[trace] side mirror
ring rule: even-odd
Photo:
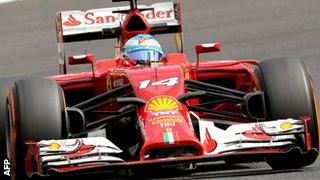
[[[213,52],[217,52],[221,50],[221,46],[220,42],[215,42],[217,43],[200,44],[195,45],[195,50],[197,55],[199,54]]]
[[[94,65],[95,58],[93,54],[85,54],[87,55],[82,55],[70,56],[68,57],[68,61],[69,65],[74,65],[85,64],[89,64],[91,65],[91,69],[93,74],[93,76],[95,76]]]
[[[215,43],[199,44],[195,45],[195,50],[197,57],[196,65],[196,69],[198,68],[199,64],[199,54],[207,53],[212,52],[217,52],[221,50],[221,46],[220,42],[215,42]]]
[[[68,61],[69,65],[73,65],[86,64],[93,64],[95,60],[95,58],[93,54],[85,54],[87,55],[82,55],[70,56],[68,57]]]

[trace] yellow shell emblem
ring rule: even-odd
[[[180,109],[180,105],[179,104],[174,98],[167,96],[162,96],[160,97],[156,97],[150,100],[148,104],[146,109],[147,111],[151,111],[155,112],[162,111],[175,110]]]
[[[292,123],[288,122],[283,122],[282,124],[281,122],[280,128],[283,129],[288,129],[292,128]]]
[[[58,150],[60,147],[61,146],[57,143],[52,143],[47,147],[51,150]]]

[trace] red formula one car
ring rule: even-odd
[[[56,27],[59,52],[60,75],[34,79],[4,79],[0,80],[1,150],[2,156],[9,158],[4,161],[10,163],[10,168],[6,173],[13,179],[21,179],[25,177],[67,176],[77,174],[86,174],[109,171],[133,170],[154,167],[191,168],[198,163],[224,160],[229,163],[238,161],[265,160],[274,169],[298,168],[312,164],[317,159],[319,148],[319,121],[315,92],[307,66],[297,59],[282,58],[262,61],[254,60],[213,60],[199,61],[199,54],[220,51],[220,43],[200,44],[195,46],[195,51],[198,57],[196,61],[190,61],[183,52],[180,3],[171,2],[154,4],[150,6],[138,6],[136,0],[130,0],[130,6],[113,8],[93,9],[86,11],[65,11],[57,14]],[[124,58],[121,53],[129,40],[139,34],[152,34],[174,34],[178,52],[164,54],[160,62],[150,61],[143,65],[132,62],[130,58]],[[96,60],[91,54],[66,57],[64,43],[104,39],[117,38],[116,58]],[[92,67],[92,72],[74,73],[67,74],[67,63],[70,65],[87,64]],[[112,0],[116,2],[126,0]]]

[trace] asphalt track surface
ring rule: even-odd
[[[255,59],[262,60],[284,56],[301,58],[309,67],[318,90],[320,86],[320,4],[319,0],[229,0],[183,0],[185,50],[190,59],[194,59],[194,44],[221,41],[223,48],[222,52],[203,56],[204,59]],[[77,9],[82,10],[121,5],[125,3],[113,4],[108,0],[25,0],[0,4],[0,77],[15,76],[46,76],[58,73],[57,51],[55,37],[54,19],[56,11]],[[197,171],[190,175],[170,174],[165,173],[160,176],[151,176],[145,178],[164,179],[253,179],[320,179],[320,162],[319,157],[315,164],[300,170],[280,171],[271,170],[265,163],[249,163],[232,166],[227,166],[222,163],[200,165]],[[70,46],[72,52],[85,45],[88,52],[96,53],[98,57],[112,57],[113,42],[100,41],[95,44],[91,43],[78,43],[75,48]],[[151,4],[157,1],[140,1],[144,4]],[[85,67],[75,68],[78,72]]]

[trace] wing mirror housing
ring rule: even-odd
[[[220,42],[216,42],[214,43],[200,44],[196,44],[195,46],[195,50],[197,57],[196,68],[198,68],[199,62],[199,55],[205,53],[215,52],[219,52],[221,50],[221,46]]]
[[[215,42],[215,43],[199,44],[195,45],[195,48],[196,54],[199,54],[213,52],[219,52],[221,50],[221,46],[220,42]]]
[[[83,55],[79,55],[71,56],[68,57],[68,61],[69,65],[73,65],[86,64],[93,64],[95,60],[95,58],[93,54],[87,54]]]
[[[93,54],[86,54],[84,55],[80,55],[70,56],[68,57],[68,61],[69,65],[75,65],[86,64],[90,64],[91,66],[92,72],[94,76],[94,66],[95,58]]]

